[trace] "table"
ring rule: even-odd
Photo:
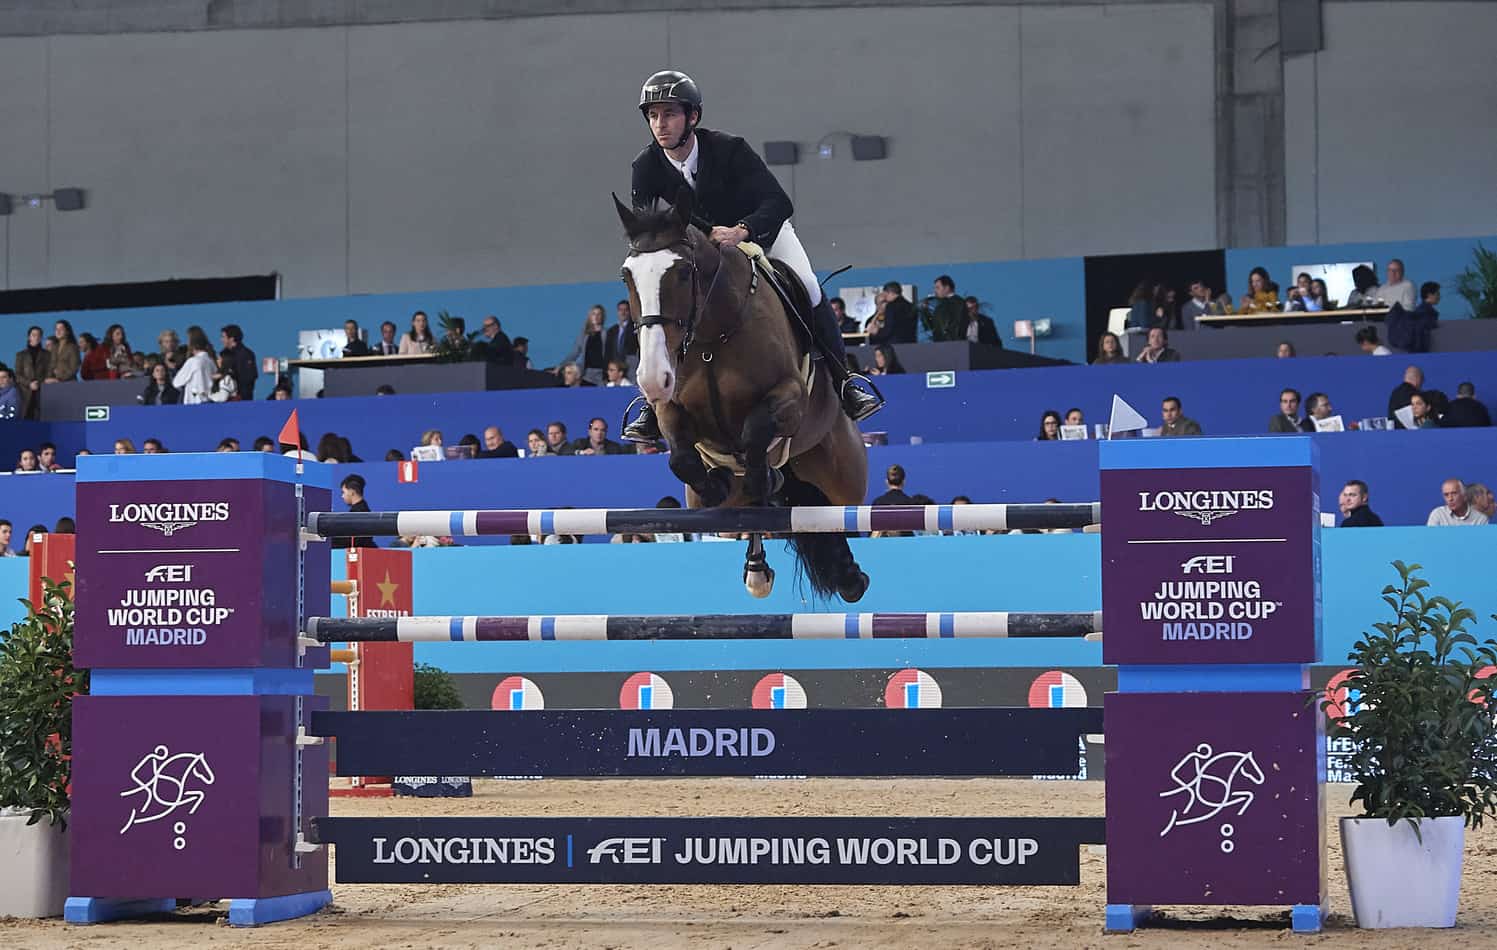
[[[1370,309],[1361,308],[1311,312],[1287,312],[1275,311],[1269,312],[1202,316],[1195,319],[1198,327],[1287,326],[1300,326],[1380,321],[1386,317],[1389,307]]]

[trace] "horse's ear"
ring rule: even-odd
[[[690,226],[694,207],[694,201],[695,193],[690,187],[683,185],[677,192],[673,210],[683,230]]]
[[[615,193],[612,194],[618,215],[626,233],[631,233],[637,224],[637,215],[630,208],[623,204]]]

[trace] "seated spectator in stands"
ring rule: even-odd
[[[57,471],[62,468],[57,459],[57,448],[52,442],[43,442],[38,448],[38,465],[41,470],[48,473]]]
[[[408,355],[429,353],[434,351],[436,347],[436,341],[431,331],[426,313],[419,310],[413,313],[410,329],[400,337],[398,351],[400,355]]]
[[[136,450],[132,441],[127,438],[116,439],[113,445],[113,454],[120,455],[135,454]]]
[[[30,448],[25,448],[20,451],[16,468],[14,470],[14,474],[22,474],[41,473],[42,469],[40,467],[36,451]]]
[[[1297,352],[1292,342],[1286,340],[1278,343],[1276,350],[1276,358],[1293,358],[1297,357]]]
[[[867,342],[871,344],[888,343],[915,343],[917,339],[917,315],[914,307],[903,295],[903,286],[897,281],[887,281],[876,297],[876,312],[865,325],[864,330],[868,334]]]
[[[1389,261],[1385,268],[1386,280],[1374,290],[1374,295],[1380,304],[1390,307],[1396,303],[1402,306],[1405,310],[1412,311],[1416,306],[1414,285],[1405,276],[1404,263],[1396,258]]]
[[[500,365],[511,365],[513,361],[512,344],[509,337],[502,330],[501,323],[497,316],[491,314],[485,317],[481,325],[480,336],[474,346],[475,352],[479,353],[484,360]]]
[[[894,348],[886,344],[879,344],[874,347],[873,354],[873,365],[869,370],[870,375],[905,374],[906,370],[901,363]]]
[[[386,320],[380,324],[380,338],[372,348],[373,354],[383,356],[398,355],[399,351],[398,328],[394,322]]]
[[[461,451],[469,451],[474,459],[478,458],[481,450],[481,444],[478,436],[472,433],[468,433],[459,438],[458,449]]]
[[[527,451],[528,457],[532,458],[550,455],[549,448],[544,434],[538,429],[532,429],[527,434]]]
[[[1273,312],[1281,309],[1278,300],[1278,289],[1265,269],[1261,267],[1254,267],[1250,273],[1248,292],[1242,296],[1239,305],[1239,311],[1244,314]]]
[[[39,415],[39,399],[41,384],[50,376],[51,354],[43,345],[43,332],[39,326],[28,327],[26,346],[16,353],[14,365],[15,380],[21,395],[21,419],[36,419]]]
[[[1302,431],[1301,422],[1298,415],[1301,399],[1301,395],[1297,389],[1287,388],[1281,391],[1279,413],[1271,419],[1268,429],[1269,433],[1297,433]]]
[[[86,381],[116,379],[108,365],[108,352],[91,333],[83,332],[78,336],[78,348],[80,357],[79,378]]]
[[[1413,393],[1410,397],[1409,406],[1412,411],[1414,423],[1414,428],[1435,428],[1440,427],[1440,419],[1434,407],[1431,395],[1423,391]]]
[[[1372,326],[1364,326],[1356,332],[1355,341],[1364,354],[1378,356],[1391,355],[1393,351],[1381,342],[1376,328]]]
[[[66,320],[59,320],[55,322],[54,332],[56,341],[51,350],[49,374],[42,382],[46,383],[72,381],[77,378],[81,363],[80,350],[70,322]]]
[[[1443,482],[1441,489],[1444,504],[1433,509],[1426,522],[1427,526],[1451,526],[1484,525],[1489,524],[1488,517],[1473,507],[1468,500],[1465,486],[1461,480],[1452,478]]]
[[[343,501],[348,507],[350,512],[367,512],[371,510],[365,497],[366,480],[358,474],[350,474],[340,482],[340,494]],[[372,548],[377,546],[372,537],[330,538],[330,547],[336,549],[359,548]]]
[[[861,333],[861,327],[856,318],[849,315],[846,310],[845,301],[840,297],[831,297],[828,302],[838,323],[841,334],[857,334]]]
[[[189,358],[173,377],[172,384],[181,394],[180,404],[185,405],[198,405],[208,402],[212,393],[215,368],[206,337],[189,333]]]
[[[150,380],[138,400],[144,405],[176,405],[180,400],[180,393],[172,384],[169,370],[163,362],[157,362],[151,367]]]
[[[907,476],[905,470],[900,464],[893,464],[886,469],[886,490],[872,501],[872,506],[895,506],[908,505],[912,503],[910,496],[903,491]]]
[[[607,438],[607,421],[601,417],[594,417],[589,421],[588,436],[571,443],[572,455],[614,455],[627,454],[624,446]]]
[[[1410,405],[1412,396],[1423,388],[1424,378],[1422,371],[1416,366],[1410,365],[1404,371],[1403,380],[1390,394],[1387,410],[1387,417],[1393,420],[1394,428],[1403,428],[1402,423],[1398,421],[1396,413],[1397,409]]]
[[[162,442],[156,438],[147,438],[142,445],[142,454],[168,454]]]
[[[652,539],[659,543],[680,543],[692,540],[689,534],[678,532],[655,532]],[[683,506],[678,499],[672,496],[662,496],[654,506],[658,509],[679,509]]]
[[[172,329],[167,329],[158,334],[158,355],[161,361],[173,372],[180,367],[185,360],[185,355],[177,332]]]
[[[1097,357],[1092,361],[1092,365],[1126,364],[1130,362],[1129,358],[1123,353],[1120,340],[1116,333],[1105,332],[1098,338],[1097,351]]]
[[[1167,317],[1159,297],[1162,286],[1148,279],[1136,285],[1128,300],[1129,312],[1126,325],[1130,328],[1143,329],[1167,326]]]
[[[103,347],[108,353],[108,368],[115,374],[113,378],[128,378],[136,375],[135,354],[129,345],[123,327],[119,324],[114,324],[107,329]]]
[[[1326,419],[1335,414],[1327,393],[1313,392],[1305,399],[1304,406],[1306,415],[1299,425],[1302,431],[1312,433],[1319,431],[1315,420]]]
[[[518,336],[513,339],[512,349],[514,356],[514,365],[519,368],[526,369],[534,369],[528,354],[529,341],[527,337]]]
[[[0,364],[0,421],[16,419],[23,417],[21,394],[15,385],[11,369]]]
[[[1230,307],[1230,299],[1216,297],[1211,287],[1205,281],[1197,279],[1189,284],[1189,298],[1182,307],[1181,313],[1185,328],[1196,327],[1198,318],[1205,316],[1213,316],[1225,314]]]
[[[627,365],[624,360],[616,358],[609,361],[606,368],[606,377],[604,383],[605,387],[631,387],[635,384],[627,378]]]
[[[1085,425],[1083,410],[1073,407],[1066,411],[1064,419],[1064,425],[1071,426],[1081,426]]]
[[[421,438],[420,445],[424,447],[429,446],[443,447],[444,443],[444,438],[441,430],[433,429],[424,431]]]
[[[1497,516],[1497,499],[1489,488],[1484,483],[1472,483],[1466,487],[1467,499],[1472,508],[1487,518],[1491,522],[1493,518]]]
[[[1035,441],[1052,441],[1059,440],[1060,436],[1059,432],[1062,421],[1060,413],[1054,410],[1047,410],[1042,414],[1041,427]]]
[[[346,342],[341,354],[344,357],[360,357],[370,355],[370,348],[363,339],[358,323],[353,319],[344,320],[344,327]]]
[[[1319,312],[1327,309],[1325,299],[1323,295],[1323,283],[1321,293],[1317,294],[1315,290],[1315,283],[1308,273],[1301,272],[1296,278],[1295,285],[1290,289],[1286,306],[1290,312]]]
[[[0,519],[0,558],[13,558],[19,556],[10,548],[13,532],[13,527],[11,521],[4,519]]]
[[[290,380],[284,377],[280,377],[268,398],[269,401],[283,401],[292,399],[293,397]]]
[[[595,385],[603,382],[605,362],[605,334],[604,330],[605,312],[603,306],[595,304],[590,308],[571,350],[563,358],[557,366],[558,373],[567,363],[576,363],[579,367],[582,378]]]
[[[405,454],[398,449],[388,449],[383,461],[390,462],[400,462],[405,460]]]
[[[1348,308],[1365,309],[1374,307],[1377,303],[1376,294],[1378,280],[1374,269],[1367,265],[1358,265],[1352,270],[1353,289],[1349,294],[1344,307]]]
[[[220,453],[235,453],[240,451],[240,446],[239,441],[231,437],[226,437],[219,442],[215,452]]]
[[[1335,310],[1335,302],[1328,297],[1328,289],[1323,279],[1315,278],[1311,282],[1311,296],[1320,303],[1320,309],[1324,311]]]
[[[1338,505],[1343,518],[1341,527],[1383,527],[1383,521],[1368,506],[1370,492],[1367,485],[1364,481],[1354,479],[1346,482],[1339,496]]]
[[[275,442],[267,436],[262,435],[256,438],[252,444],[254,452],[274,452],[276,448]]]
[[[1002,343],[992,318],[980,312],[980,300],[974,296],[969,296],[964,299],[965,321],[961,329],[961,337],[970,343],[1002,347]]]
[[[639,351],[636,327],[633,320],[628,299],[617,301],[616,308],[617,323],[607,329],[604,341],[605,374],[608,363],[615,360],[622,360],[627,368],[632,360],[637,364]]]
[[[1451,401],[1440,421],[1442,427],[1487,427],[1492,425],[1489,411],[1485,405],[1475,398],[1474,384],[1468,381],[1459,383],[1457,390],[1457,397]]]
[[[478,458],[490,459],[495,458],[518,458],[518,452],[517,447],[505,439],[502,430],[496,426],[489,426],[483,430],[483,445],[477,454]]]
[[[1183,415],[1181,400],[1175,396],[1168,396],[1162,402],[1162,425],[1159,433],[1160,437],[1198,436],[1203,434],[1199,423]]]
[[[1151,328],[1148,332],[1148,344],[1138,355],[1136,362],[1150,364],[1158,363],[1177,362],[1181,360],[1180,352],[1168,346],[1168,337],[1165,328],[1157,326]]]
[[[220,352],[217,361],[217,370],[212,377],[212,389],[209,395],[209,402],[222,403],[236,400],[238,396],[237,383],[230,364],[230,358],[226,352]]]
[[[336,434],[332,432],[327,432],[318,440],[316,455],[317,462],[336,464],[349,462],[347,458],[343,455],[341,442]]]
[[[567,438],[567,427],[560,421],[554,421],[548,424],[546,432],[546,442],[549,453],[555,455],[568,456],[573,454],[573,449]]]
[[[39,534],[43,534],[47,533],[47,527],[43,524],[35,524],[27,530],[23,540],[23,546],[19,553],[19,557],[28,557],[31,555],[35,537]]]
[[[559,367],[560,382],[563,387],[589,387],[594,385],[585,379],[581,369],[575,362],[566,362]]]

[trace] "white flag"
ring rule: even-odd
[[[1147,420],[1115,393],[1113,397],[1109,426],[1109,438],[1120,432],[1134,432],[1144,430],[1148,425]]]

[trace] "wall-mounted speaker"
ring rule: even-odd
[[[798,143],[791,141],[769,141],[764,144],[764,157],[767,165],[793,165],[798,163],[799,157],[799,148]]]
[[[886,158],[886,139],[881,136],[851,136],[851,143],[852,158],[856,161],[867,161],[882,160]]]
[[[85,194],[83,189],[75,188],[60,188],[55,190],[53,196],[57,211],[75,211],[82,210],[85,206]]]

